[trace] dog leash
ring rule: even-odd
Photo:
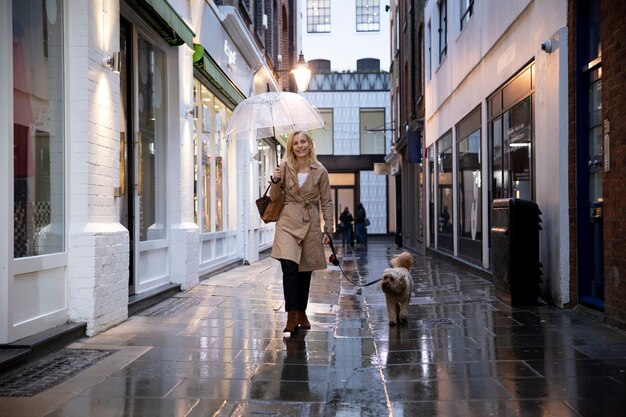
[[[329,257],[329,262],[335,266],[338,266],[345,279],[353,285],[361,287],[366,287],[374,284],[381,281],[382,277],[373,281],[363,284],[357,283],[353,281],[347,276],[342,268],[341,263],[337,257],[332,238],[328,232],[323,233],[328,237],[329,240],[328,244],[331,250],[331,254]]]

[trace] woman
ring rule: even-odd
[[[286,147],[286,155],[280,166],[275,167],[270,190],[270,199],[277,199],[284,185],[285,197],[285,205],[276,224],[275,236],[271,256],[280,261],[283,274],[283,288],[285,300],[285,307],[288,317],[284,332],[295,333],[298,326],[308,330],[311,326],[305,311],[307,307],[312,271],[326,269],[327,265],[323,244],[328,243],[329,239],[326,234],[322,235],[320,217],[320,206],[324,220],[324,233],[332,232],[333,216],[333,208],[329,180],[327,171],[317,159],[312,139],[305,132],[294,132],[288,139]]]
[[[341,214],[339,218],[343,225],[342,236],[342,244],[345,248],[349,245],[353,246],[352,235],[352,229],[353,217],[351,213],[349,212],[349,208],[346,206]]]

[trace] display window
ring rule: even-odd
[[[437,150],[437,215],[438,220],[437,227],[437,248],[449,251],[453,251],[453,222],[454,212],[455,208],[453,202],[453,156],[452,133],[448,132],[438,140],[436,144]]]
[[[13,257],[19,258],[63,252],[65,248],[65,180],[64,95],[63,64],[64,58],[63,3],[55,0],[43,2],[39,0],[12,0],[13,41],[13,140],[14,234]]]
[[[502,88],[492,95],[488,100],[490,107],[489,111],[490,117],[489,129],[490,137],[489,147],[491,155],[491,191],[492,199],[507,198],[516,198],[534,201],[533,146],[533,118],[534,64],[531,64]]]
[[[457,225],[458,231],[458,255],[476,261],[482,261],[482,169],[481,144],[481,111],[478,107],[457,125],[457,147],[458,207]]]
[[[194,170],[194,218],[203,233],[221,232],[227,229],[228,204],[226,191],[227,175],[228,146],[224,133],[232,111],[202,83],[196,79],[194,86],[194,99],[195,103],[194,114],[194,153],[195,157]]]

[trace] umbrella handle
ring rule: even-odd
[[[276,156],[276,165],[279,166],[280,164],[280,159],[278,149],[277,147]],[[275,134],[275,126],[272,126],[273,132],[273,139],[277,142]]]

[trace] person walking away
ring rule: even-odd
[[[343,225],[342,238],[342,246],[347,247],[348,245],[353,246],[352,231],[352,227],[354,218],[353,217],[349,210],[349,207],[346,206],[342,212],[340,216],[340,221]]]
[[[358,203],[355,220],[355,228],[357,244],[367,245],[367,239],[365,222],[366,216],[366,211],[362,203]]]
[[[280,261],[283,275],[283,290],[285,301],[285,309],[288,315],[284,332],[295,333],[298,328],[310,329],[311,325],[306,314],[312,271],[326,269],[327,265],[323,244],[330,242],[327,233],[332,233],[333,219],[333,207],[330,184],[327,170],[317,159],[313,142],[310,136],[304,132],[294,132],[288,138],[285,157],[279,166],[274,169],[270,191],[270,198],[274,200],[279,197],[283,184],[285,193],[285,204],[277,222],[271,256]],[[322,235],[322,226],[320,218],[320,208],[324,222]]]

